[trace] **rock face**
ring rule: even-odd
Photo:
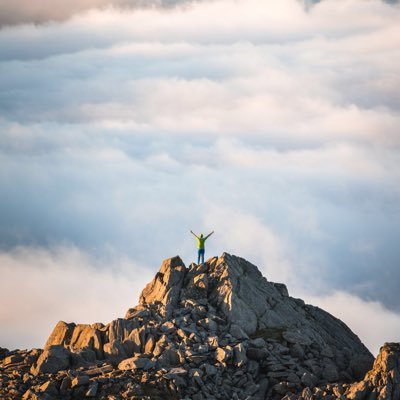
[[[177,306],[179,301],[180,293],[185,276],[186,268],[179,256],[173,257],[175,258],[168,259],[163,262],[159,272],[158,272],[153,280],[145,287],[140,296],[140,304],[146,305],[158,302],[164,306],[164,315],[169,318],[171,316],[172,312]]]
[[[383,347],[381,347],[380,352],[374,363],[372,370],[368,372],[363,380],[357,383],[348,386],[344,394],[346,398],[355,400],[372,399],[381,400],[396,399],[400,399],[400,343],[385,343]]]
[[[385,344],[371,371],[373,357],[353,332],[342,322],[325,311],[289,296],[285,285],[267,281],[255,266],[241,258],[224,253],[221,257],[210,258],[205,264],[186,267],[178,256],[164,261],[158,273],[142,292],[137,306],[129,309],[124,318],[117,319],[105,325],[99,323],[89,325],[59,322],[47,340],[44,351],[22,354],[0,349],[1,373],[17,368],[20,375],[13,373],[14,388],[24,399],[75,398],[95,397],[101,399],[251,399],[348,399],[367,400],[399,399],[399,344]],[[19,398],[11,396],[0,387],[0,398]]]

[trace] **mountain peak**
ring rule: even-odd
[[[125,316],[106,324],[80,324],[59,322],[48,339],[44,351],[33,351],[25,355],[36,382],[43,382],[32,392],[34,396],[47,388],[57,372],[60,380],[52,385],[52,391],[61,394],[61,386],[67,395],[78,398],[79,387],[85,387],[90,395],[105,399],[124,390],[121,398],[144,399],[253,399],[293,399],[330,398],[334,395],[346,393],[352,398],[384,389],[374,383],[378,378],[388,389],[391,375],[400,373],[398,363],[392,360],[399,355],[398,345],[392,344],[385,345],[372,370],[358,383],[373,365],[373,357],[359,339],[343,322],[322,310],[290,296],[285,285],[268,281],[256,266],[241,257],[224,253],[219,257],[212,257],[202,265],[192,264],[187,268],[179,256],[164,260],[158,272],[142,291],[138,305],[129,309]],[[71,378],[67,370],[76,371],[76,387],[60,382]],[[395,394],[400,388],[397,383],[390,387]],[[107,385],[109,375],[118,385]]]

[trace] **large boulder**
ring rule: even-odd
[[[67,369],[70,365],[71,357],[70,359],[71,354],[70,351],[61,345],[56,345],[54,346],[50,346],[44,350],[38,359],[36,364],[32,366],[31,371],[32,375],[37,375],[40,373],[55,373],[61,370]]]
[[[176,308],[180,297],[180,293],[185,276],[186,268],[183,262],[179,256],[177,256],[163,261],[160,270],[149,284],[145,287],[140,296],[139,302],[142,304],[160,303],[165,307],[164,312],[165,316],[169,317],[174,309]]]
[[[347,399],[351,400],[364,399],[364,398],[380,400],[391,400],[400,399],[400,343],[385,343],[381,348],[378,356],[375,361],[372,369],[368,372],[363,380],[350,386],[345,394]]]
[[[208,299],[211,304],[217,308],[228,322],[239,326],[249,335],[257,336],[262,335],[268,336],[273,334],[275,339],[284,339],[289,343],[304,346],[312,345],[321,352],[326,348],[335,349],[340,353],[344,348],[350,351],[349,358],[363,356],[368,359],[371,366],[373,361],[372,355],[359,339],[343,322],[317,307],[307,305],[301,300],[288,296],[288,292],[285,286],[269,282],[253,264],[239,257],[224,253],[221,257],[208,260],[208,284],[209,288]]]
[[[55,345],[62,345],[72,350],[77,350],[88,349],[93,350],[98,358],[103,358],[103,352],[102,335],[98,324],[88,325],[90,324],[83,324],[67,323],[63,321],[59,321],[45,344],[45,349]]]

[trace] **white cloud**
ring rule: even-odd
[[[48,250],[43,248],[19,247],[10,252],[0,252],[0,273],[2,277],[0,287],[2,300],[0,304],[0,344],[9,348],[34,347],[43,347],[46,339],[55,325],[60,320],[79,323],[109,322],[118,317],[123,317],[128,308],[137,304],[140,292],[144,286],[152,277],[152,271],[127,259],[98,260],[74,247],[59,247]]]
[[[329,312],[336,317],[342,320],[359,336],[361,340],[370,350],[376,356],[381,346],[386,342],[400,342],[400,314],[391,311],[382,306],[379,302],[373,301],[365,301],[356,296],[341,291],[337,291],[329,295],[321,297],[312,296],[303,292],[302,296],[305,301],[311,304],[316,305]]]
[[[216,243],[211,245],[231,254],[238,255],[255,263],[269,280],[289,282],[293,274],[293,268],[287,256],[288,250],[287,245],[283,239],[281,238],[268,227],[264,225],[253,215],[248,215],[237,209],[230,207],[224,207],[213,205],[211,201],[205,204],[206,210],[204,220],[204,225],[214,229],[218,233],[211,239]]]

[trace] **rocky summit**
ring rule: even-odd
[[[109,323],[81,324],[59,322],[49,337],[43,349],[9,351],[0,347],[0,399],[79,399],[90,398],[114,400],[121,399],[181,399],[192,400],[221,399],[260,400],[269,399],[300,400],[323,399],[384,400],[400,400],[400,343],[385,343],[376,360],[353,332],[340,320],[320,309],[290,296],[285,284],[269,282],[254,265],[241,258],[225,253],[220,257],[212,258],[202,265],[192,264],[187,268],[178,256],[165,260],[155,278],[143,289],[137,306],[129,309],[125,316]]]

